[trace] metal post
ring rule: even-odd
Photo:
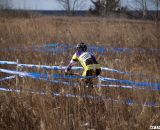
[[[19,83],[18,79],[18,75],[16,75],[16,87],[18,87],[18,83]],[[19,60],[17,58],[16,64],[17,62],[16,70],[18,71],[19,70],[18,67]]]

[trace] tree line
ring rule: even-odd
[[[90,0],[93,6],[94,7],[90,7],[89,12],[94,15],[101,16],[106,16],[110,13],[122,13],[129,12],[129,10],[135,11],[138,14],[142,13],[141,14],[141,16],[144,18],[148,17],[151,14],[147,13],[149,12],[149,6],[153,6],[155,10],[154,9],[155,18],[159,18],[160,6],[160,0],[135,0],[131,1],[134,2],[139,9],[136,8],[131,6],[132,7],[122,6],[121,4],[122,0]],[[68,13],[69,15],[73,15],[75,10],[75,9],[79,9],[76,7],[82,7],[84,6],[80,6],[87,0],[57,0],[64,8]],[[146,4],[149,3],[151,4]]]
[[[89,1],[93,4],[92,5],[89,10],[90,14],[100,16],[106,16],[110,13],[124,13],[129,11],[127,10],[132,10],[137,11],[137,15],[140,12],[143,18],[148,17],[149,13],[148,12],[149,6],[154,6],[155,10],[154,9],[155,18],[159,18],[160,6],[160,0],[132,0],[136,5],[140,9],[135,9],[135,7],[125,7],[121,5],[121,2],[124,0],[91,0]],[[64,9],[67,13],[69,15],[74,15],[75,10],[82,10],[86,3],[86,0],[56,0]],[[12,7],[12,3],[11,0],[0,0],[0,8],[10,8]],[[150,3],[152,5],[150,5],[146,3]]]

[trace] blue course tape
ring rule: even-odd
[[[128,48],[113,48],[109,47],[107,48],[100,46],[93,46],[89,45],[88,48],[89,51],[94,52],[101,53],[99,54],[103,55],[107,52],[114,53],[129,53],[127,54],[133,53],[137,51],[142,52],[150,51],[155,53],[159,53],[160,49],[152,48],[148,49],[138,48],[132,48],[134,49]],[[75,48],[76,47],[71,44],[64,44],[54,43],[50,43],[52,44],[48,44],[41,46],[33,46],[32,45],[32,50],[39,52],[55,52],[57,53],[66,52],[67,50]],[[19,48],[1,48],[0,51],[20,51],[18,50],[25,51],[30,51],[31,49],[22,47],[17,47]]]
[[[95,87],[104,87],[117,88],[121,88],[134,89],[146,89],[143,87],[130,86],[118,85],[114,85],[110,84],[112,85],[108,84],[98,84],[100,85],[95,85]]]
[[[0,48],[0,51],[6,51],[4,52],[13,51],[18,51],[29,52],[27,51],[31,52],[30,51],[34,52],[38,52],[49,53],[49,52],[54,53],[60,53],[65,52],[70,49],[71,49],[71,47],[67,45],[68,46],[64,45],[63,46],[60,44],[51,44],[51,45],[33,46],[28,48],[24,47],[19,47],[5,48]]]
[[[97,76],[80,76],[72,75],[74,76],[70,75],[66,75],[54,74],[49,75],[49,74],[36,73],[35,71],[34,73],[24,72],[16,71],[4,69],[0,69],[0,72],[11,74],[13,74],[18,75],[24,77],[22,76],[27,77],[31,77],[39,79],[43,78],[47,79],[56,78],[63,78],[70,79],[85,78],[94,78]]]
[[[4,81],[15,78],[17,76],[10,76],[8,77],[2,78],[1,77],[0,82]]]
[[[22,67],[38,68],[45,69],[60,70],[64,70],[68,67],[66,66],[51,66],[39,65],[25,64],[17,64],[17,66]],[[153,77],[141,74],[132,74],[128,72],[125,72],[118,70],[105,67],[101,67],[101,70],[104,71],[108,71],[117,73],[122,74],[124,74],[132,76],[138,76],[152,78],[156,79],[154,78],[160,78],[156,76],[151,76]],[[80,70],[83,70],[83,67],[72,67],[72,70],[78,70],[76,71]]]
[[[100,46],[94,46],[88,45],[88,49],[93,52],[97,52],[102,53],[111,52],[124,53],[122,52],[132,53],[136,51],[144,52],[146,51],[159,52],[160,50],[160,49],[154,48],[145,49],[141,48],[132,48],[134,49],[128,48],[113,48],[109,47],[107,48]],[[55,48],[61,46],[61,47],[65,47],[67,49],[71,48],[69,49],[76,47],[70,44],[65,44],[67,43],[63,44],[56,43],[52,43],[50,44],[46,44],[45,47],[53,47]]]
[[[6,64],[11,65],[17,65],[19,67],[23,67],[36,68],[45,69],[60,70],[64,70],[68,67],[64,66],[51,66],[41,65],[27,64],[17,64],[16,62],[8,61],[0,61],[0,64],[8,65]],[[152,77],[151,76],[147,76],[142,74],[132,74],[128,72],[125,72],[118,70],[105,67],[101,67],[102,71],[108,71],[115,72],[120,74],[124,74],[132,76],[141,76],[145,77],[143,76],[150,78],[154,78],[155,79],[156,78],[160,78],[156,76],[152,76]],[[83,68],[81,67],[72,67],[72,70],[83,70]]]
[[[60,53],[65,52],[64,47],[62,51],[62,47],[61,49],[59,48],[52,49],[48,48],[40,47],[35,47],[33,48],[0,48],[0,51],[5,52],[10,52],[19,51],[28,52],[32,52],[47,53]]]
[[[9,61],[0,61],[0,64],[5,65],[17,65],[17,62]]]
[[[34,73],[22,72],[10,70],[2,69],[0,69],[0,72],[4,72],[5,73],[18,75],[24,77],[22,76],[27,77],[28,77],[36,79],[48,80],[58,78],[74,79],[77,78],[75,79],[80,78],[93,78],[93,76],[73,76],[71,75],[67,76],[58,74],[48,75],[49,74]],[[108,78],[102,77],[100,76],[99,78],[101,81],[110,82],[120,83],[125,84],[137,86],[145,87],[149,86],[147,87],[154,87],[151,89],[156,90],[160,90],[160,83],[156,83],[140,82],[135,82],[127,80],[123,80]]]
[[[120,88],[135,89],[143,89],[143,90],[146,88],[142,87],[129,86],[119,85],[115,85],[101,84],[97,84],[99,85],[94,85],[94,87],[104,87],[108,88],[106,87],[115,88]],[[79,83],[75,82],[72,81],[72,82],[60,80],[50,80],[43,78],[38,79],[40,78],[38,78],[34,78],[37,79],[42,80],[52,83],[61,84],[71,86],[72,85],[76,86],[81,85]]]
[[[8,70],[4,69],[0,69],[0,72],[11,74],[17,75],[21,77],[26,77],[36,79],[47,81],[53,83],[60,83],[66,85],[77,85],[77,83],[67,82],[62,81],[58,80],[53,80],[53,78],[60,78],[56,76],[59,76],[57,75],[52,75],[37,73],[33,73],[23,72]]]
[[[160,90],[160,83],[156,83],[146,82],[135,82],[128,80],[122,80],[109,78],[101,77],[100,78],[101,81],[110,82],[119,83],[131,85],[144,87],[148,86],[149,87],[155,87],[152,89],[159,90]]]
[[[135,101],[131,99],[125,100],[119,100],[115,99],[107,98],[103,96],[99,96],[85,95],[71,94],[67,94],[57,93],[53,92],[52,95],[57,97],[61,97],[76,98],[80,98],[95,99],[100,99],[104,101],[110,101],[116,103],[126,104],[130,106],[135,105],[143,105],[145,107],[160,107],[160,105],[158,103],[154,102],[146,102],[142,104],[139,104],[135,102]],[[33,94],[46,95],[47,95],[47,92],[41,91],[36,91],[24,89],[22,90],[10,88],[2,87],[0,87],[0,91],[7,92],[14,92],[21,93],[28,92]]]
[[[76,46],[72,46],[68,44],[58,44],[54,43],[56,44],[48,44],[44,46],[47,47],[48,51],[58,51],[56,52],[60,51],[58,52],[66,51],[70,49],[76,48],[74,47]],[[103,54],[107,52],[114,52],[110,49],[107,49],[103,47],[93,46],[88,46],[88,50],[91,52],[97,52],[101,54]],[[57,48],[60,47],[62,48]]]
[[[17,65],[18,67],[22,67],[37,68],[45,69],[58,70],[64,70],[68,67],[66,66],[51,66],[41,65],[27,64],[19,64],[15,62],[9,61],[0,61],[0,64],[5,65]],[[72,70],[83,70],[83,68],[81,67],[72,67]]]
[[[43,80],[48,82],[62,84],[71,86],[69,85],[76,85],[74,86],[80,85],[76,82],[70,82],[59,80],[50,80],[45,77],[48,77],[47,75],[45,76],[44,77],[44,73],[43,76],[39,76],[37,77],[36,75],[38,74],[32,73],[32,75],[35,75],[34,78],[34,79],[38,79]],[[137,88],[133,86],[129,86],[115,85],[109,85],[102,84],[98,85],[94,85],[94,87],[107,87],[122,88],[130,88],[128,89],[135,88],[135,89]],[[8,77],[7,77],[0,79],[0,81],[3,81],[15,78],[17,76],[10,76]],[[22,77],[30,77],[28,74],[28,76],[20,75]],[[61,76],[57,75],[59,78],[62,77],[61,75],[59,75]],[[143,88],[138,88],[141,89],[145,89]],[[55,76],[57,79],[56,75]],[[68,76],[67,78],[69,78]],[[76,78],[78,78],[77,76]],[[33,79],[33,76],[32,77]],[[42,78],[39,78],[40,77]]]
[[[44,47],[55,47],[64,46],[64,44],[55,43],[52,43],[44,45]]]

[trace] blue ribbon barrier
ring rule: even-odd
[[[4,87],[0,87],[0,91],[9,92],[20,92],[20,90],[8,88]]]
[[[130,86],[118,85],[114,85],[110,84],[112,85],[108,84],[101,84],[99,85],[95,85],[95,87],[100,87],[98,86],[102,87],[106,87],[117,88],[121,88],[134,89],[146,89],[143,87]]]
[[[68,45],[55,44],[51,44],[51,47],[50,45],[46,46],[47,45],[38,46],[34,46],[26,48],[27,47],[14,47],[10,48],[12,47],[6,48],[0,48],[0,51],[7,51],[5,52],[12,51],[16,51],[31,52],[36,52],[51,53],[60,53],[65,52],[70,49],[72,49],[72,47]]]
[[[64,44],[56,43],[52,43],[44,45],[44,47],[55,47],[64,46]]]
[[[49,80],[53,78],[53,79],[58,78],[74,79],[81,78],[94,78],[94,76],[71,76],[73,75],[67,76],[58,74],[48,75],[49,74],[34,73],[22,72],[10,70],[2,69],[0,69],[0,72],[11,74],[13,74],[18,75],[22,77],[25,76],[23,77],[28,77],[36,79]],[[99,78],[101,81],[110,82],[119,83],[131,85],[142,87],[153,87],[152,90],[160,90],[160,83],[156,83],[140,82],[135,82],[127,80],[122,80],[110,78],[107,78],[99,76]]]
[[[13,52],[17,51],[15,52],[19,51],[28,52],[32,52],[47,53],[60,53],[65,52],[65,49],[63,48],[48,48],[41,46],[43,47],[39,47],[25,48],[26,47],[22,48],[23,47],[19,48],[18,47],[12,48],[0,48],[0,51],[5,52]]]
[[[67,67],[55,66],[49,66],[41,65],[27,64],[18,64],[17,62],[7,61],[0,61],[0,64],[5,65],[17,65],[19,67],[23,67],[36,68],[46,69],[59,70],[65,70],[66,68]],[[77,67],[73,68],[73,70],[81,70],[84,68],[80,67]]]
[[[45,69],[60,70],[65,70],[66,68],[66,66],[51,66],[41,65],[27,64],[19,64],[15,62],[9,61],[0,61],[0,64],[5,65],[17,65],[19,67],[23,67],[36,68]],[[138,76],[152,78],[156,79],[154,78],[158,78],[160,77],[154,76],[149,76],[142,74],[135,74],[134,72],[134,74],[127,72],[125,72],[118,70],[105,67],[101,67],[102,71],[108,71],[115,72],[120,74],[124,74],[132,76]],[[72,67],[72,70],[83,70],[83,68],[81,67]]]
[[[3,51],[20,51],[18,50],[26,51],[30,51],[32,50],[38,52],[53,52],[60,53],[68,51],[70,49],[72,49],[76,47],[70,44],[64,44],[54,43],[50,43],[52,44],[48,44],[40,46],[32,46],[32,49],[22,47],[12,48],[1,48],[0,50]],[[150,51],[156,53],[158,53],[160,50],[160,49],[152,48],[148,49],[138,48],[132,48],[134,49],[128,48],[113,48],[109,47],[105,48],[107,47],[97,46],[93,46],[89,45],[88,48],[88,50],[92,52],[96,52],[102,54],[103,56],[106,52],[115,53],[129,53],[127,54],[133,53],[137,51],[143,52]]]
[[[45,74],[36,73],[32,73],[28,75],[28,74],[24,76],[24,72],[23,74],[21,73],[19,73],[19,76],[22,77],[31,77],[31,78],[44,80],[52,83],[64,84],[65,85],[78,85],[78,83],[74,82],[70,82],[59,80],[50,80],[48,79],[49,75]],[[143,88],[139,88],[134,86],[130,86],[114,85],[109,85],[102,84],[98,85],[94,85],[94,87],[108,87],[117,88],[121,88],[136,89],[145,89]],[[85,77],[73,76],[68,76],[58,75],[56,74],[52,77],[55,78],[81,78],[79,77],[83,78]],[[15,78],[17,76],[10,76],[8,77],[7,77],[0,79],[0,82],[3,81]],[[4,71],[8,73],[12,72],[10,71],[8,71],[2,70],[2,71],[0,70],[1,72]],[[96,76],[91,77],[93,76],[89,77],[86,78],[93,78]],[[10,73],[12,74],[14,73]]]
[[[110,84],[112,85],[108,84],[110,85],[104,84],[99,84],[101,85],[96,85],[96,87],[100,87],[99,86],[103,87],[116,88],[121,88],[132,89],[145,90],[146,90],[146,87],[132,86],[130,86],[126,85],[128,86],[122,85],[114,85]],[[160,89],[155,88],[151,87],[152,88],[148,88],[150,89],[148,90],[159,91]]]
[[[160,51],[160,49],[152,48],[147,49],[139,48],[132,48],[134,49],[128,48],[118,48],[106,47],[108,48],[100,46],[96,46],[88,45],[88,49],[93,52],[105,53],[106,52],[114,52],[121,53],[125,52],[128,53],[132,53],[136,51],[144,52],[147,51],[156,52],[156,53]],[[74,48],[76,47],[70,44],[65,44],[67,43],[63,44],[57,43],[52,43],[50,44],[46,44],[45,47],[55,47],[53,48],[60,47],[58,46],[64,47],[68,49]]]
[[[59,53],[65,53],[63,52],[67,53],[68,51],[69,50],[75,48],[75,47],[70,45],[64,44],[58,44],[54,43],[56,44],[49,44],[45,45],[43,49],[47,52],[51,52],[52,54],[52,52]]]
[[[17,65],[17,62],[9,61],[0,61],[0,64],[5,65]]]
[[[73,49],[77,46],[72,46],[68,44],[59,44],[59,45],[55,43],[56,44],[49,44],[45,45],[46,49],[51,52],[51,51],[55,52],[53,51],[59,52],[66,51],[70,49]],[[88,46],[88,50],[91,52],[97,52],[101,54],[103,54],[107,52],[118,52],[116,51],[112,51],[111,49],[107,49],[103,47],[93,46]],[[123,51],[118,51],[121,52]],[[62,48],[59,48],[60,47]]]
[[[74,46],[69,45],[67,44],[48,44],[44,46],[47,53],[48,52],[58,52],[56,53],[60,52],[63,53],[61,52],[65,52],[69,50],[69,49],[73,49],[76,47]],[[106,49],[102,47],[95,47],[89,46],[88,49],[90,52],[99,52],[97,53],[104,54],[106,51]]]
[[[46,78],[44,79],[59,78],[73,79],[82,78],[94,78],[97,76],[82,76],[70,75],[66,75],[54,74],[48,75],[50,74],[35,73],[37,72],[32,73],[26,72],[15,71],[6,69],[0,69],[0,72],[11,74],[20,75],[18,76],[25,77],[29,77],[39,79],[44,78],[42,79]]]
[[[0,64],[5,65],[17,65],[19,67],[23,67],[38,68],[45,69],[60,70],[64,70],[68,67],[66,66],[51,66],[41,65],[27,64],[18,64],[17,62],[7,61],[0,61]],[[116,72],[123,74],[129,74],[127,72],[123,72],[118,70],[112,69],[105,67],[101,67],[102,70]],[[72,70],[83,70],[83,67],[72,67]]]
[[[145,107],[160,107],[160,105],[156,102],[146,102],[142,104],[140,104],[136,103],[136,101],[131,99],[123,100],[119,100],[115,99],[107,98],[104,96],[99,96],[85,95],[71,94],[67,94],[63,93],[65,94],[54,92],[53,91],[52,95],[57,97],[61,97],[76,98],[83,98],[92,99],[96,99],[100,100],[98,99],[105,101],[110,101],[116,103],[126,104],[130,106],[135,105],[141,105]],[[28,92],[32,94],[46,95],[49,93],[42,91],[37,91],[25,89],[22,90],[18,89],[8,88],[4,87],[0,87],[0,91],[7,92],[11,92],[24,93]]]
[[[17,76],[10,76],[8,77],[2,78],[1,77],[0,82],[12,79],[16,77]]]
[[[152,89],[159,90],[160,90],[160,83],[156,83],[146,82],[135,82],[128,80],[123,80],[108,78],[100,77],[101,82],[102,81],[109,82],[119,83],[131,85],[145,87],[149,86],[147,87],[155,87]]]
[[[60,76],[55,75],[51,75],[38,73],[34,73],[22,72],[10,70],[4,69],[0,69],[0,72],[11,74],[17,75],[21,77],[26,77],[36,79],[47,81],[53,83],[59,83],[57,84],[61,83],[59,84],[70,85],[77,85],[77,83],[73,82],[67,82],[58,80],[54,80],[52,79],[51,81],[51,78],[59,78]]]
[[[35,79],[39,79],[47,81],[53,83],[55,83],[67,85],[78,85],[78,83],[74,82],[70,82],[59,80],[49,80],[46,78],[50,76],[45,75],[44,77],[44,74],[40,76],[40,75],[39,73],[37,77],[37,74],[33,73],[31,74],[33,75],[35,75],[31,77],[33,78],[34,77]],[[132,88],[137,88],[133,86],[129,86],[115,85],[109,85],[101,84],[99,85],[94,85],[94,87],[100,87],[98,86],[105,87],[110,87],[114,88],[112,87],[119,88],[127,88],[131,89]],[[8,77],[7,77],[0,79],[0,82],[3,81],[15,78],[17,76],[10,76]],[[73,78],[71,77],[73,76],[68,76],[64,77],[63,75],[54,75],[55,78]],[[23,76],[22,74],[18,75],[21,77],[25,77],[23,73]],[[80,77],[74,76],[73,77],[74,78],[78,78]],[[30,77],[31,73],[30,75],[29,75],[26,77]],[[139,89],[143,89],[145,88],[141,88]],[[95,78],[93,77],[92,77],[90,78]],[[39,78],[40,77],[42,78]]]

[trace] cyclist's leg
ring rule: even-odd
[[[85,83],[85,78],[81,78],[80,81],[81,88],[82,86],[83,88],[86,84]],[[86,71],[85,69],[82,73],[82,76],[86,76]]]
[[[86,76],[87,74],[87,70],[84,70],[82,74],[82,76]]]
[[[101,69],[96,69],[96,76],[99,76],[101,72]]]
[[[91,86],[92,85],[93,85],[92,80],[91,78],[82,78],[81,81],[82,86],[87,87]],[[92,70],[84,70],[82,74],[82,76],[92,76]],[[92,87],[93,87],[93,86],[92,86]]]
[[[86,82],[85,80],[86,84],[86,88],[87,87],[93,88],[93,83],[92,78],[86,78]],[[94,75],[94,71],[92,70],[87,70],[86,72],[86,76],[93,76]]]

